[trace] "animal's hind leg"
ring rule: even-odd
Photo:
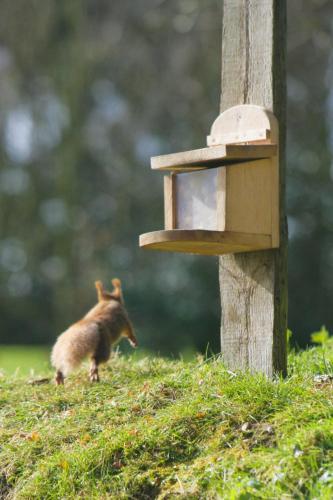
[[[110,353],[110,342],[104,331],[100,331],[100,337],[95,352],[91,355],[90,376],[90,381],[99,381],[99,377],[98,368],[99,364],[105,362],[109,359]]]
[[[60,371],[62,370],[57,370],[56,373],[55,377],[55,381],[56,385],[63,385],[64,383],[64,376],[62,372]]]
[[[90,381],[95,382],[99,382],[98,364],[96,358],[93,357],[91,360],[90,370],[89,375]]]

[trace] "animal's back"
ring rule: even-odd
[[[117,341],[120,337],[121,333],[129,323],[128,316],[124,307],[119,301],[109,301],[107,302],[101,302],[98,304],[87,313],[83,319],[83,321],[89,321],[92,319],[98,323],[102,329],[107,335],[111,344]]]

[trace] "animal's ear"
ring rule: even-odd
[[[122,293],[121,282],[118,278],[115,278],[111,280],[114,290],[112,291],[112,295],[123,303],[123,297]]]
[[[121,283],[120,279],[116,278],[115,278],[111,280],[111,282],[115,289],[121,288]]]
[[[103,283],[99,280],[95,282],[95,287],[97,291],[97,293],[98,301],[99,301],[103,300],[104,296],[104,290]]]

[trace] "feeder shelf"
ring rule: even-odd
[[[148,249],[208,255],[220,255],[230,253],[245,252],[263,249],[271,247],[271,235],[265,235],[253,234],[225,231],[195,230],[164,230],[147,233],[140,235],[140,247]]]
[[[181,172],[187,172],[235,164],[245,162],[274,157],[277,153],[277,146],[274,144],[267,144],[261,145],[253,144],[233,145],[224,145],[214,146],[171,154],[153,157],[151,159],[151,168],[154,170]]]

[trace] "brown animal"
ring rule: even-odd
[[[123,337],[127,338],[132,347],[137,347],[137,340],[131,323],[125,310],[120,279],[113,279],[112,282],[114,288],[112,292],[105,291],[101,281],[96,281],[95,286],[97,291],[98,303],[80,320],[72,325],[64,332],[59,336],[52,350],[51,357],[51,362],[56,370],[55,381],[57,385],[64,383],[64,378],[81,363],[84,358],[89,356],[91,360],[90,371],[90,381],[99,381],[98,367],[100,363],[105,362],[109,359],[112,345],[118,341]]]

